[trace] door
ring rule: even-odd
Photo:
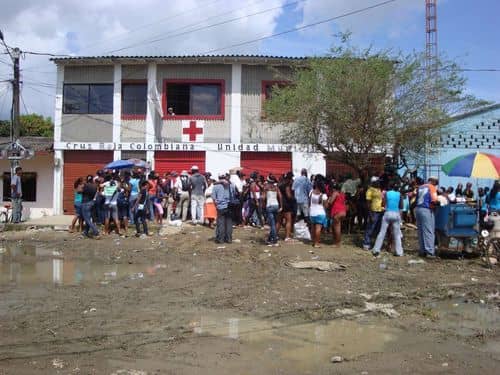
[[[277,177],[289,171],[292,171],[292,154],[288,152],[241,152],[241,166],[244,172],[247,176],[254,171],[256,171],[260,174],[266,177],[271,173]]]
[[[85,179],[87,175],[95,175],[97,170],[102,169],[105,165],[113,160],[113,151],[64,151],[64,167],[63,172],[64,178],[63,201],[63,210],[65,214],[74,214],[74,183],[77,178],[81,177]]]
[[[179,174],[183,170],[190,171],[192,166],[197,165],[201,174],[205,172],[205,163],[206,157],[204,151],[157,151],[155,154],[155,171],[161,176],[165,173],[175,171]]]

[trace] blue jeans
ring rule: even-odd
[[[128,215],[129,221],[130,224],[134,224],[134,215],[133,208],[138,197],[138,194],[131,194],[129,198],[129,211]]]
[[[267,212],[267,216],[268,224],[270,227],[270,232],[268,238],[268,242],[273,243],[277,243],[278,239],[276,228],[277,217],[279,208],[278,206],[268,206],[266,209]]]
[[[22,198],[13,198],[11,199],[12,203],[12,219],[13,223],[18,223],[21,221],[22,217],[22,209],[23,211],[22,202]]]
[[[415,213],[417,224],[417,231],[419,243],[419,255],[435,255],[435,222],[434,213],[431,209],[427,208],[419,207],[415,207]]]
[[[383,212],[379,212],[369,211],[369,218],[364,235],[363,246],[365,248],[370,248],[371,246],[372,236],[373,238],[374,233],[379,227],[380,224],[384,213]]]
[[[89,201],[91,202],[82,203],[82,213],[83,219],[86,225],[83,233],[88,236],[89,232],[89,229],[92,230],[93,235],[98,236],[99,232],[96,226],[93,222],[92,217],[92,210],[94,206],[94,201]]]
[[[376,254],[380,253],[387,230],[390,224],[392,228],[393,241],[395,245],[395,253],[399,256],[403,255],[403,251],[402,247],[400,226],[401,220],[400,213],[393,211],[387,211],[383,216],[380,231],[378,235],[372,252]]]

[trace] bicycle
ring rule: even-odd
[[[12,205],[9,203],[4,203],[3,207],[0,208],[0,223],[11,223],[13,219],[13,214]]]

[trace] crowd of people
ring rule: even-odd
[[[127,235],[129,226],[135,224],[135,235],[141,237],[150,236],[148,223],[179,222],[190,222],[194,225],[204,225],[215,229],[215,243],[231,243],[233,227],[253,226],[268,230],[267,246],[279,246],[281,227],[284,233],[282,239],[284,243],[295,241],[294,230],[299,223],[308,230],[312,246],[319,247],[326,234],[332,238],[326,242],[340,247],[342,233],[357,230],[364,231],[362,247],[377,256],[381,252],[388,229],[392,234],[392,245],[396,256],[403,256],[401,228],[403,222],[417,225],[420,255],[434,257],[434,207],[441,205],[474,201],[482,217],[490,210],[500,210],[500,194],[498,180],[492,188],[478,188],[476,198],[471,183],[467,183],[464,189],[461,183],[455,188],[438,188],[438,179],[432,176],[426,184],[419,178],[404,178],[386,173],[371,178],[366,185],[349,175],[338,178],[316,175],[308,176],[308,171],[304,168],[299,176],[294,176],[291,171],[278,176],[271,174],[264,176],[255,171],[246,176],[238,168],[214,177],[209,172],[201,174],[195,164],[190,171],[172,171],[161,176],[154,171],[148,173],[138,168],[131,171],[98,171],[96,175],[91,175],[77,179],[74,184],[74,197],[75,215],[70,230],[81,229],[85,236],[99,238],[100,234],[109,234],[113,231],[119,235]]]

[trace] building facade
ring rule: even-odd
[[[449,177],[441,170],[441,166],[457,157],[467,154],[477,152],[487,153],[500,156],[500,104],[496,104],[486,107],[454,117],[447,126],[440,140],[440,146],[436,152],[429,156],[429,165],[427,169],[427,175],[435,175],[439,177],[439,184],[446,187],[450,186],[455,187],[460,183],[472,182],[475,186],[492,186],[494,180],[484,179],[470,179],[463,177]]]
[[[323,156],[309,147],[281,144],[281,129],[266,122],[263,104],[275,84],[282,84],[292,64],[304,62],[304,58],[291,58],[260,56],[192,56],[188,57],[87,57],[54,59],[57,69],[57,86],[54,125],[54,214],[72,211],[73,183],[76,178],[91,174],[113,160],[136,158],[148,161],[153,169],[159,173],[188,169],[197,164],[201,170],[216,174],[240,165],[247,172],[256,170],[263,174],[273,173],[277,174],[292,170],[297,175],[303,167],[314,173],[325,173],[326,165]]]

